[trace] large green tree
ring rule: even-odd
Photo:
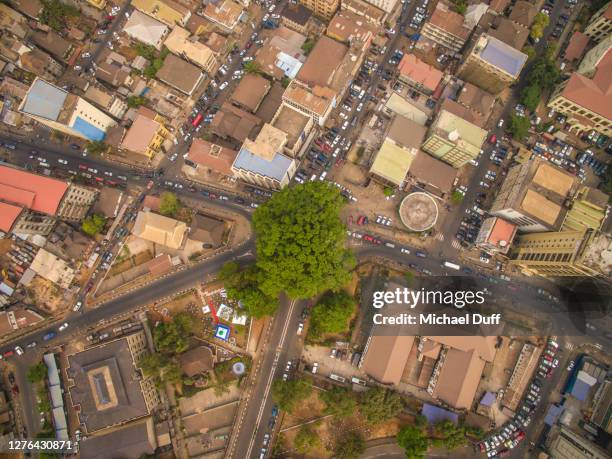
[[[510,118],[508,128],[513,138],[517,140],[523,140],[527,136],[530,125],[529,119],[523,116],[512,114]]]
[[[466,432],[463,426],[456,424],[449,420],[444,420],[435,424],[434,429],[435,436],[442,438],[442,443],[447,449],[451,450],[466,444],[467,440],[465,436]]]
[[[319,436],[317,434],[309,425],[303,425],[298,431],[294,440],[294,446],[297,451],[303,454],[305,454],[310,450],[318,446],[320,442]]]
[[[326,334],[335,334],[342,333],[348,330],[349,320],[355,309],[355,300],[347,293],[343,290],[336,292],[331,292],[327,294],[313,307],[309,329],[309,335],[313,338],[318,338]]]
[[[530,34],[532,38],[537,39],[542,38],[544,31],[549,24],[549,16],[543,12],[539,12],[535,17],[533,24],[532,23]]]
[[[369,390],[362,395],[360,402],[360,409],[361,413],[369,423],[374,424],[388,420],[398,415],[403,410],[404,404],[401,396],[397,393],[387,389],[377,387]]]
[[[535,84],[528,86],[521,92],[521,102],[528,110],[534,111],[537,107],[540,102],[541,98],[541,90],[539,86]]]
[[[59,0],[42,0],[42,9],[39,14],[38,18],[40,22],[58,31],[62,31],[66,28],[68,23],[71,19],[79,16],[79,10],[74,5],[63,2]]]
[[[407,459],[424,459],[428,448],[428,440],[424,432],[416,426],[412,425],[408,425],[401,428],[396,437],[398,445],[402,447],[405,450]]]
[[[261,271],[254,264],[244,269],[241,269],[237,262],[228,262],[222,268],[219,273],[219,278],[224,282],[224,286],[230,299],[239,300],[243,304],[248,315],[257,318],[273,314],[278,307],[279,302],[277,297],[267,295],[259,289]]]
[[[27,381],[33,384],[44,381],[47,375],[47,368],[45,364],[41,362],[29,367],[27,374]]]
[[[285,411],[292,412],[298,405],[302,401],[309,397],[312,391],[312,385],[309,379],[300,379],[284,381],[279,379],[274,382],[272,386],[272,397],[281,409]]]
[[[275,194],[268,202],[257,209],[253,216],[253,224],[257,239],[257,266],[260,271],[260,289],[269,296],[275,297],[284,290],[290,298],[309,298],[328,290],[336,290],[350,280],[350,270],[354,265],[354,258],[345,245],[345,228],[338,215],[345,201],[337,189],[324,181],[315,181],[293,187],[287,187]]]
[[[357,459],[365,450],[365,442],[360,432],[350,431],[344,433],[337,439],[334,450],[334,457],[338,459]]]
[[[180,203],[175,193],[169,192],[163,192],[160,197],[160,203],[159,210],[162,215],[172,217],[177,213],[180,208]]]
[[[156,326],[153,330],[153,335],[156,347],[158,351],[171,355],[184,352],[189,348],[189,341],[193,326],[193,318],[190,314],[183,312],[175,315],[170,323],[162,323]]]
[[[318,397],[326,404],[325,413],[334,415],[338,417],[346,418],[354,415],[357,405],[356,399],[352,391],[343,387],[334,386],[334,387],[327,391],[321,392]]]
[[[83,232],[90,236],[94,236],[103,230],[106,222],[106,218],[102,215],[96,214],[91,215],[93,216],[88,217],[83,220],[81,228]]]

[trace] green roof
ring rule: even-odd
[[[414,158],[413,154],[396,145],[388,139],[386,139],[379,150],[373,163],[370,169],[370,173],[377,175],[399,186],[404,180]]]

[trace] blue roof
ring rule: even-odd
[[[445,420],[449,420],[454,423],[458,423],[458,414],[449,411],[437,406],[424,403],[421,414],[426,417],[430,424],[435,424],[441,421]]]
[[[572,389],[571,394],[573,397],[581,401],[586,400],[588,394],[591,387],[587,383],[580,379],[576,379],[575,383]]]
[[[28,114],[56,121],[58,117],[68,93],[65,91],[41,79],[36,79],[31,86],[27,94],[21,111]]]
[[[546,425],[552,426],[554,425],[559,417],[563,412],[565,407],[556,405],[551,405],[546,415],[545,421],[544,421]]]
[[[292,160],[286,156],[279,153],[276,153],[273,159],[269,161],[252,153],[243,146],[239,152],[234,163],[234,167],[240,169],[253,172],[276,180],[280,182],[284,177],[292,163]]]
[[[496,395],[494,393],[490,392],[486,392],[482,398],[479,404],[490,407],[494,403],[496,399]]]
[[[74,123],[72,127],[75,130],[80,133],[88,139],[92,141],[99,141],[103,140],[105,136],[105,132],[82,118],[77,116]]]
[[[516,77],[520,72],[527,58],[527,56],[521,52],[493,37],[488,37],[488,41],[487,44],[480,55],[482,59]]]

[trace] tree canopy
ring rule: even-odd
[[[162,323],[156,326],[153,330],[153,335],[155,344],[158,351],[172,355],[184,352],[189,348],[189,340],[193,326],[193,317],[184,311],[175,315],[170,323]]]
[[[532,23],[530,34],[532,38],[537,39],[543,38],[544,30],[549,24],[549,16],[542,12],[536,14],[533,24]]]
[[[335,386],[329,390],[319,394],[319,398],[326,404],[325,413],[328,414],[343,418],[353,416],[357,407],[357,401],[352,391],[343,387]]]
[[[334,457],[338,459],[354,459],[359,457],[365,450],[365,442],[361,434],[355,431],[349,431],[344,433],[337,439],[334,450],[335,455]]]
[[[249,316],[257,318],[273,314],[279,306],[278,298],[266,295],[259,287],[261,271],[254,264],[241,271],[239,264],[235,262],[228,262],[223,266],[219,272],[219,277],[223,282],[229,298],[240,302],[245,306],[245,311]]]
[[[257,266],[260,271],[260,289],[269,296],[275,297],[283,290],[290,298],[309,298],[328,290],[336,290],[350,280],[349,270],[354,266],[354,258],[351,253],[345,246],[345,227],[338,216],[344,201],[338,190],[322,180],[282,189],[253,213],[253,224],[257,239]]]
[[[521,102],[528,110],[534,111],[537,107],[540,102],[541,98],[541,90],[539,86],[534,84],[525,88],[521,93]]]
[[[47,368],[45,364],[41,362],[38,363],[29,367],[27,374],[27,381],[33,384],[44,381],[47,375]]]
[[[368,422],[372,424],[383,422],[396,416],[403,410],[404,404],[401,397],[398,393],[382,388],[378,387],[369,390],[362,395],[360,402],[360,409],[361,413]]]
[[[181,381],[183,372],[180,366],[176,360],[159,353],[146,354],[139,362],[140,367],[146,376],[152,377],[157,387],[161,387],[166,383],[174,384]]]
[[[347,293],[343,290],[336,292],[329,292],[313,307],[312,312],[309,329],[309,336],[316,339],[326,334],[337,334],[342,333],[348,330],[349,320],[355,309],[355,300]]]
[[[398,445],[404,449],[406,453],[406,457],[409,459],[424,459],[427,452],[428,446],[428,440],[424,432],[418,427],[414,425],[409,425],[401,428],[396,437]]]
[[[100,232],[101,232],[104,227],[106,222],[106,218],[102,215],[97,214],[93,214],[93,215],[84,219],[81,226],[82,231],[86,234],[90,236],[94,236]]]
[[[315,431],[311,429],[309,425],[303,425],[298,431],[295,437],[294,442],[294,446],[298,452],[304,454],[313,448],[319,445],[320,441],[319,437]]]
[[[160,197],[160,205],[159,210],[162,215],[172,217],[176,215],[180,208],[180,203],[177,197],[174,193],[170,192],[163,192]]]
[[[80,14],[78,9],[73,5],[65,3],[59,0],[42,0],[42,9],[39,14],[38,18],[41,23],[47,25],[57,31],[63,31],[67,26],[69,20],[76,17]]]
[[[465,438],[466,432],[463,426],[454,423],[448,419],[436,423],[434,427],[434,434],[442,440],[442,445],[449,450],[452,450],[467,443],[466,436]]]
[[[272,384],[272,397],[281,409],[285,411],[291,412],[296,408],[299,403],[309,397],[312,391],[312,386],[310,380],[306,379],[289,380],[285,381],[278,379]]]
[[[509,121],[508,128],[513,138],[517,140],[522,140],[527,136],[530,125],[529,121],[526,117],[512,114]]]
[[[252,61],[245,63],[243,67],[246,73],[253,74],[257,74],[261,73],[261,68],[259,63],[255,61]]]

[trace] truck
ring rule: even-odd
[[[331,373],[329,376],[330,379],[343,383],[347,380],[344,377]]]
[[[461,269],[460,265],[447,261],[446,261],[441,265],[444,267],[451,269],[457,270],[457,271]]]

